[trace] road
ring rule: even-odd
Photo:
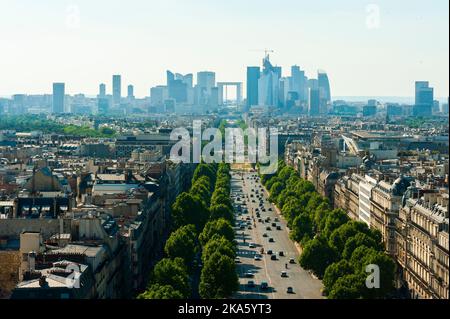
[[[289,235],[285,220],[277,214],[275,207],[269,202],[259,179],[255,173],[232,171],[231,192],[235,205],[241,205],[243,213],[236,213],[236,237],[238,244],[238,259],[236,263],[240,284],[240,290],[235,294],[234,298],[251,299],[323,299],[321,292],[322,284],[320,280],[314,278],[298,265],[299,253],[293,242],[289,239]],[[239,223],[243,221],[247,222],[248,217],[251,230],[246,224],[245,229],[241,229]],[[260,209],[262,223],[257,220],[256,209]],[[277,256],[277,260],[271,260],[271,255],[266,253],[270,250]],[[276,217],[279,221],[275,223],[281,227],[281,231],[272,226]],[[260,286],[262,282],[267,282],[269,288],[263,290]],[[250,269],[254,274],[253,278],[245,276]],[[287,272],[287,278],[280,277],[282,270]],[[248,281],[254,281],[255,287],[248,287]],[[288,287],[293,287],[293,293],[286,292]],[[255,260],[255,254],[261,255],[261,260]],[[278,256],[279,251],[284,252],[284,256]],[[291,258],[295,259],[295,264],[290,263]],[[265,222],[266,217],[270,217],[270,222]],[[250,248],[250,243],[255,244],[255,248]],[[265,228],[271,226],[270,231]],[[262,247],[265,253],[261,254]],[[268,242],[272,238],[274,242]],[[266,211],[262,211],[263,206]],[[262,236],[266,233],[267,237]],[[259,202],[263,203],[261,207]]]

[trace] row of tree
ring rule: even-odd
[[[197,258],[200,253],[203,266],[200,278],[199,293],[202,298],[222,298],[230,296],[237,286],[229,283],[237,282],[234,260],[236,252],[234,241],[234,232],[232,226],[234,216],[232,204],[230,198],[230,183],[229,166],[224,164],[199,164],[195,170],[190,190],[179,195],[172,206],[172,219],[173,231],[167,241],[164,249],[166,257],[156,264],[153,270],[148,290],[138,297],[145,299],[186,299],[192,297],[192,284],[198,264]]]
[[[287,221],[290,229],[290,237],[304,248],[298,262],[304,268],[310,270],[317,276],[323,280],[325,294],[332,299],[385,298],[394,291],[395,262],[384,251],[381,234],[378,230],[369,229],[365,223],[350,220],[347,214],[342,209],[331,209],[328,199],[321,196],[316,192],[313,184],[300,178],[293,168],[286,165],[280,160],[278,173],[271,176],[265,175],[261,177],[263,183],[270,193],[270,200],[276,204]],[[379,281],[377,281],[377,274],[374,270],[379,270]],[[377,268],[370,266],[375,264]],[[370,287],[380,287],[374,289]]]

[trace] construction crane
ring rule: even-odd
[[[250,50],[253,52],[264,52],[266,57],[267,57],[269,53],[273,53],[276,51],[269,49],[266,49],[262,50]]]

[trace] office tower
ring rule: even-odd
[[[435,114],[439,113],[440,111],[440,102],[438,100],[434,100],[433,102],[432,113]]]
[[[168,91],[167,86],[157,86],[152,88],[151,87],[150,93],[151,105],[156,106],[162,106],[164,105],[164,101],[168,99]]]
[[[134,99],[134,86],[132,85],[128,85],[127,90],[127,95],[128,99]]]
[[[434,89],[429,86],[429,82],[425,81],[417,81],[415,84],[415,104],[413,110],[413,116],[431,116],[432,112],[434,97]]]
[[[441,113],[445,114],[449,114],[449,103],[450,99],[448,99],[447,103],[443,103],[441,106]]]
[[[328,108],[331,103],[331,96],[329,80],[327,75],[326,72],[318,70],[318,83],[320,95],[320,113],[322,114],[326,114],[328,110]]]
[[[318,116],[320,113],[320,92],[318,80],[314,79],[310,79],[308,82],[309,90],[309,115],[312,116]]]
[[[113,75],[113,105],[115,106],[119,106],[121,101],[121,75]]]
[[[364,106],[363,107],[363,115],[364,117],[368,117],[375,116],[377,111],[377,107],[376,104],[369,104]]]
[[[217,109],[217,108],[219,104],[219,91],[218,87],[213,87],[211,90],[210,98],[209,101],[209,105],[210,109]]]
[[[175,74],[169,71],[167,71],[167,79],[168,97],[174,99],[178,103],[183,103],[187,102],[187,90],[188,86],[185,81],[180,74],[175,75]]]
[[[212,92],[211,93],[212,89],[217,86],[216,85],[215,73],[207,71],[197,72],[197,84],[195,88],[195,96],[196,96],[195,100],[197,104],[204,105],[210,105],[210,101]]]
[[[247,67],[247,98],[246,111],[250,110],[251,107],[254,106],[258,105],[258,81],[260,77],[260,67],[256,67],[252,66],[254,67]]]
[[[98,112],[96,112],[100,115],[107,115],[109,110],[109,99],[105,97],[99,97],[97,101]]]
[[[291,69],[290,87],[289,91],[298,93],[298,99],[303,102],[305,102],[308,100],[307,93],[307,88],[306,81],[305,72],[301,70],[298,66],[292,66]]]
[[[277,67],[274,68],[271,63],[268,55],[267,54],[263,61],[263,70],[258,81],[258,104],[262,106],[272,106],[277,107],[279,103],[279,84],[280,78],[281,68]]]
[[[56,114],[64,113],[65,109],[65,83],[53,83],[53,95],[52,112]]]
[[[106,85],[103,83],[102,82],[99,86],[99,93],[98,97],[101,98],[107,97],[106,96]]]
[[[390,103],[392,104],[387,104],[386,108],[388,117],[389,116],[401,116],[403,112],[402,107],[398,104],[394,104]]]

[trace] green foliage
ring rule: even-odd
[[[331,299],[361,299],[361,292],[364,288],[365,277],[361,275],[357,274],[349,274],[351,275],[346,275],[338,279],[334,284],[329,293],[328,297]]]
[[[284,185],[280,182],[275,182],[270,189],[270,200],[274,202],[275,202],[277,197],[279,196],[282,191],[284,187]]]
[[[189,298],[190,294],[190,289],[188,272],[186,267],[182,258],[169,259],[165,258],[156,264],[153,270],[151,283],[155,284],[159,284],[163,286],[167,285],[171,286],[182,294],[183,298]]]
[[[309,216],[307,214],[303,213],[304,214],[301,214],[295,218],[292,224],[292,230],[290,235],[292,239],[298,242],[301,242],[306,235],[308,238],[312,238],[314,235],[313,230],[314,227],[313,222]]]
[[[210,209],[210,218],[211,220],[220,219],[222,218],[230,222],[233,222],[234,218],[233,210],[228,206],[223,204],[216,204],[218,205],[211,206]]]
[[[354,236],[348,239],[345,244],[344,249],[342,253],[342,257],[348,260],[350,259],[355,249],[361,246],[365,246],[369,248],[373,248],[379,250],[381,250],[380,243],[377,243],[374,239],[370,237],[366,234],[358,232],[355,236]]]
[[[185,299],[182,293],[174,289],[172,286],[168,285],[153,284],[143,293],[138,296],[137,299],[145,299],[168,300],[174,300]]]
[[[336,254],[334,250],[329,246],[327,240],[322,237],[317,237],[307,243],[304,248],[299,260],[300,265],[304,268],[313,271],[316,276],[322,278],[324,274],[327,267],[336,261]]]
[[[183,226],[191,224],[195,225],[197,230],[201,230],[205,224],[209,217],[209,212],[203,201],[199,196],[188,193],[181,193],[177,198],[175,202],[172,206],[172,214],[173,222],[175,229]]]
[[[201,275],[199,290],[200,296],[204,299],[220,299],[229,297],[239,288],[239,281],[237,276],[235,263],[233,259],[226,255],[216,252],[211,255],[205,263]]]
[[[192,263],[198,250],[196,230],[194,225],[187,225],[178,229],[172,233],[166,242],[165,247],[165,252],[168,257],[174,259],[178,257],[183,259],[187,265],[192,265]]]
[[[354,273],[354,270],[352,266],[347,260],[344,259],[332,264],[328,267],[327,267],[323,278],[323,282],[325,290],[327,294],[331,291],[336,281],[340,278]]]
[[[234,231],[230,222],[222,218],[222,219],[213,220],[207,223],[204,228],[202,232],[199,236],[199,241],[204,247],[212,237],[217,234],[217,235],[225,237],[227,240],[232,241],[234,240]]]
[[[354,236],[359,233],[367,234],[369,233],[369,229],[365,223],[358,222],[354,221],[349,221],[338,228],[333,231],[330,236],[329,239],[330,246],[339,252],[343,251],[345,246],[348,239]]]
[[[328,215],[325,220],[324,233],[325,237],[329,237],[333,231],[349,221],[349,218],[345,212],[340,209],[336,209],[332,211]]]
[[[210,259],[213,254],[217,252],[222,255],[226,255],[234,260],[236,256],[235,248],[232,242],[231,242],[224,237],[217,234],[213,236],[203,248],[202,259],[203,263],[206,263]]]
[[[194,172],[192,183],[193,184],[201,177],[206,175],[209,179],[211,183],[211,185],[214,185],[216,180],[216,172],[214,168],[214,165],[201,163],[196,168]]]

